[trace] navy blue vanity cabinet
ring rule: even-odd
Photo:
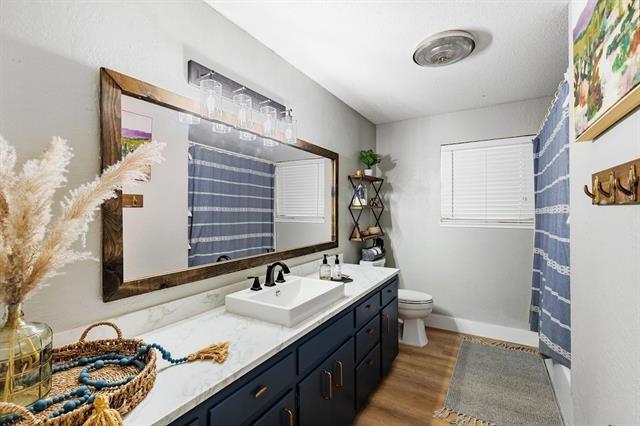
[[[382,379],[389,371],[398,351],[398,311],[397,298],[398,280],[394,277],[371,291],[324,323],[217,393],[172,423],[176,426],[311,426],[317,425],[347,426],[352,423],[358,410],[363,407]]]
[[[296,424],[297,414],[295,396],[294,390],[290,390],[284,397],[273,406],[252,425],[255,426],[293,426]]]
[[[352,337],[300,382],[298,389],[300,411],[299,424],[302,426],[349,425],[355,416],[354,400],[355,396],[354,363],[354,341]]]
[[[392,302],[382,309],[380,314],[381,334],[381,370],[383,377],[390,371],[392,364],[399,352],[398,325],[398,306],[397,299],[394,299],[394,302]]]

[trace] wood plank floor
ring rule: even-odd
[[[444,404],[449,382],[454,369],[462,334],[436,329],[427,329],[429,344],[423,348],[417,348],[401,345],[399,354],[395,361],[391,371],[370,399],[368,405],[357,418],[355,424],[359,426],[427,425],[450,425],[445,420],[432,418],[432,412],[441,408]]]

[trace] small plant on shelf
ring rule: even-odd
[[[360,160],[367,168],[363,173],[368,176],[373,176],[373,171],[372,167],[381,162],[381,156],[372,149],[362,150],[360,153]]]

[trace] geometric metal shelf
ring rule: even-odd
[[[354,225],[350,236],[350,240],[356,242],[361,242],[380,237],[385,235],[380,223],[381,218],[385,208],[381,195],[381,188],[385,179],[371,176],[360,176],[350,175],[348,178],[353,190],[351,200],[349,204],[349,212],[352,218]],[[370,186],[376,194],[368,200],[366,206],[353,205],[357,195],[356,191],[359,184],[364,184]],[[375,220],[375,225],[379,228],[381,232],[373,235],[363,235],[363,233],[367,233],[366,228],[362,230],[360,222],[364,211],[371,211]],[[376,206],[369,206],[370,200],[376,200]]]

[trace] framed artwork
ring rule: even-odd
[[[573,31],[574,115],[577,141],[593,140],[637,107],[640,103],[640,0],[588,0],[586,5],[579,18]]]
[[[127,111],[122,111],[121,124],[122,128],[121,133],[121,137],[122,157],[133,151],[143,144],[152,141],[152,125],[153,121],[152,117],[147,116]],[[148,166],[147,175],[150,180],[151,175],[151,166]]]

